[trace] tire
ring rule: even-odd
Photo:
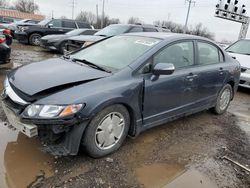
[[[40,45],[41,38],[42,36],[41,35],[37,33],[32,33],[34,34],[31,34],[29,38],[29,42],[31,45],[38,46]]]
[[[227,110],[230,104],[233,94],[232,88],[231,85],[228,84],[224,86],[220,92],[217,98],[216,102],[216,106],[213,108],[211,108],[211,111],[216,114],[219,115],[220,115],[224,114]],[[223,96],[225,97],[224,100],[224,104],[223,101]]]
[[[127,137],[130,124],[130,117],[128,112],[126,108],[122,105],[113,105],[104,109],[100,112],[92,119],[85,132],[82,140],[82,144],[85,150],[88,155],[94,158],[100,158],[112,153],[118,149],[119,149],[122,144]],[[109,123],[110,121],[115,124],[119,125],[120,128],[116,129],[112,129],[119,127],[113,125]]]

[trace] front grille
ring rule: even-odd
[[[48,40],[41,40],[41,45],[42,45],[46,46],[48,42]]]

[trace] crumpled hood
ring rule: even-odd
[[[234,53],[228,53],[230,56],[235,57],[236,57],[236,60],[240,62],[238,63],[240,63],[241,67],[249,68],[250,70],[250,55],[246,55]]]
[[[42,36],[42,40],[52,40],[50,41],[55,40],[65,39],[69,37],[70,37],[70,35],[66,35],[62,34],[63,35],[59,34],[57,35],[47,35],[43,37]]]
[[[94,42],[104,39],[106,37],[101,36],[89,35],[80,35],[78,36],[71,37],[67,40],[79,41]]]
[[[80,64],[58,58],[53,58],[55,59],[50,59],[45,61],[29,64],[18,68],[14,70],[8,75],[9,81],[13,86],[22,92],[30,96],[31,96],[46,90],[61,86],[71,84],[82,82],[85,82],[101,78],[111,75],[112,74],[92,68],[84,64]]]

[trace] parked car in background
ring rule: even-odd
[[[241,70],[240,85],[241,87],[245,87],[250,89],[250,39],[242,39],[229,46],[226,50],[230,55],[238,60],[241,65]]]
[[[88,29],[76,29],[74,30],[73,30],[64,34],[62,34],[48,35],[41,38],[41,41],[40,46],[46,49],[59,51],[59,52],[63,54],[65,49],[66,49],[66,43],[69,38],[73,36],[77,36],[92,35],[96,33],[97,31],[98,30]]]
[[[11,31],[3,26],[0,25],[0,35],[4,35],[6,40],[6,44],[9,45],[13,44],[12,43],[13,37],[12,39]]]
[[[43,36],[54,34],[63,34],[70,31],[74,29],[82,28],[86,28],[91,29],[91,25],[90,24],[79,21],[72,20],[66,19],[47,19],[49,20],[44,20],[35,25],[27,25],[23,24],[19,26],[15,33],[15,38],[21,43],[31,44],[34,45],[38,46],[40,45],[40,41]]]
[[[14,37],[14,34],[17,29],[17,26],[20,25],[24,24],[29,25],[29,24],[32,25],[39,23],[40,22],[35,20],[29,19],[22,19],[24,20],[17,21],[13,23],[5,24],[0,24],[2,25],[9,29],[11,32],[12,37]]]
[[[0,64],[4,64],[9,62],[10,58],[11,48],[6,44],[6,40],[5,35],[1,35],[0,33]]]
[[[18,68],[9,73],[4,83],[3,101],[2,105],[10,123],[28,137],[38,136],[44,143],[45,150],[57,155],[77,155],[81,144],[90,157],[102,157],[115,151],[120,147],[127,136],[136,136],[141,132],[172,120],[208,109],[212,109],[217,114],[223,114],[227,109],[237,89],[240,75],[240,64],[232,58],[218,46],[208,39],[196,36],[178,34],[156,33],[131,33],[112,37],[86,47],[68,56],[46,60],[41,62],[29,64]]]
[[[144,32],[169,32],[171,31],[157,26],[151,25],[147,25],[129,24],[113,24],[108,26],[96,33],[92,36],[77,36],[69,38],[67,44],[67,53],[80,49],[84,45],[88,45],[105,38],[114,36],[125,33]]]

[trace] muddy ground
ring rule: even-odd
[[[10,130],[4,123],[7,119],[0,108],[0,188],[46,187],[72,187],[76,188],[89,187],[141,187],[156,188],[160,187],[171,188],[246,188],[250,187],[250,176],[247,170],[250,166],[250,90],[240,89],[236,95],[227,113],[221,116],[217,116],[207,111],[178,120],[147,131],[135,138],[128,138],[120,150],[113,154],[103,159],[91,159],[82,152],[77,157],[69,157],[57,158],[44,153],[39,150],[39,142],[35,139],[29,139],[13,130]],[[40,48],[27,46],[14,43],[12,57],[12,65],[2,66],[0,70],[0,81],[2,81],[7,71],[14,67],[33,62],[57,56],[56,54],[45,51]],[[223,159],[224,155],[244,166],[245,170],[226,159]]]

